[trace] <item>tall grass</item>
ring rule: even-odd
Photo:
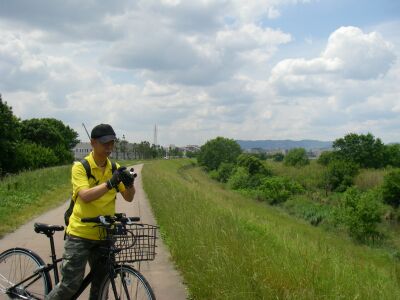
[[[384,176],[388,173],[388,170],[384,169],[362,169],[359,174],[355,177],[354,181],[354,185],[360,189],[364,191],[377,187],[381,185],[382,185]]]
[[[6,233],[15,229],[33,217],[40,214],[64,201],[66,201],[71,191],[71,185],[70,181],[71,175],[71,166],[61,166],[31,171],[23,172],[17,175],[7,176],[0,181],[0,237]]]
[[[144,185],[162,232],[173,258],[184,277],[193,299],[400,299],[400,264],[380,250],[356,245],[345,239],[339,238],[287,215],[266,205],[225,189],[221,185],[210,180],[199,168],[188,168],[189,161],[177,160],[153,162],[144,166],[143,173]]]
[[[309,191],[313,191],[323,186],[323,182],[324,174],[326,167],[319,165],[315,160],[311,160],[310,164],[302,167],[286,166],[281,162],[268,161],[265,163],[272,171],[274,175],[287,177],[295,181],[300,183],[303,187]]]

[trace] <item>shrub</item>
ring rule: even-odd
[[[244,189],[248,187],[248,184],[250,176],[246,168],[242,167],[237,167],[230,178],[228,179],[227,183],[230,188],[235,190],[240,189]]]
[[[246,154],[242,154],[238,156],[237,161],[238,166],[245,167],[249,173],[250,175],[261,174],[266,176],[270,176],[272,174],[271,170],[267,169],[267,168],[261,161],[261,160],[256,157],[252,155]]]
[[[384,181],[382,187],[382,193],[383,201],[388,204],[396,208],[399,206],[400,202],[400,169],[394,169],[384,176]]]
[[[215,175],[216,177],[215,179],[221,182],[227,182],[232,173],[233,173],[235,166],[233,163],[230,163],[222,162],[218,168],[218,170],[214,172],[217,174]]]
[[[33,169],[46,167],[54,165],[57,163],[58,159],[52,150],[48,148],[32,143],[27,142],[19,143],[16,149],[16,154],[18,158],[18,169],[22,170],[25,169]]]
[[[333,191],[341,192],[345,191],[348,187],[352,185],[354,177],[358,172],[358,167],[355,163],[339,160],[334,160],[329,163],[325,175],[325,180],[326,188],[330,190],[335,190]]]
[[[309,160],[307,156],[306,150],[303,148],[293,148],[295,149],[291,149],[285,157],[284,160],[285,165],[292,166],[297,166],[299,167],[304,166],[309,164]]]
[[[264,200],[273,205],[284,202],[292,195],[294,194],[303,192],[304,190],[302,186],[296,182],[292,181],[289,179],[282,177],[274,176],[276,177],[267,177],[262,179],[261,185],[257,188],[261,192],[260,194]]]
[[[336,213],[336,218],[337,222],[343,224],[347,229],[350,235],[357,240],[362,241],[366,241],[370,239],[374,239],[380,235],[376,227],[381,220],[381,215],[383,211],[383,208],[375,191],[371,191],[364,193],[354,188],[349,188],[343,195]]]

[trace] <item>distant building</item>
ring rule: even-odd
[[[92,147],[90,143],[86,142],[81,142],[77,144],[72,150],[75,160],[80,160],[87,156],[92,150]]]

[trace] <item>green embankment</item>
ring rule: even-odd
[[[171,253],[189,288],[191,297],[195,299],[400,299],[400,264],[385,251],[357,245],[349,240],[341,238],[291,217],[269,206],[225,189],[219,184],[211,180],[198,168],[192,166],[188,160],[173,160],[169,161],[155,161],[145,165],[143,171],[144,186],[151,203],[164,238],[170,249]]]
[[[13,175],[5,178],[0,182],[0,237],[5,234],[14,230],[32,218],[58,205],[67,200],[71,190],[70,178],[71,176],[71,166],[61,166],[24,172],[17,175]]]

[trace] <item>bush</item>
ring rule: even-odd
[[[295,166],[299,167],[304,166],[309,164],[309,160],[307,156],[306,150],[303,148],[293,148],[295,149],[291,149],[285,157],[284,160],[284,164],[288,166]]]
[[[218,169],[219,170],[214,170],[210,172],[210,176],[214,179],[218,180],[218,181],[226,183],[233,172],[235,167],[236,166],[232,163],[228,163],[222,162],[224,163],[221,163]]]
[[[57,164],[58,159],[52,150],[48,148],[38,145],[34,143],[24,142],[18,144],[16,150],[16,154],[18,158],[18,170],[29,169],[34,169],[48,167]]]
[[[248,183],[250,178],[250,175],[246,168],[242,167],[237,167],[230,178],[228,179],[227,183],[230,188],[236,190],[240,189],[244,189],[248,187]]]
[[[254,156],[249,154],[242,154],[238,156],[237,161],[238,166],[245,167],[251,176],[252,175],[259,174],[267,176],[269,176],[272,174],[271,170],[267,169],[265,165],[261,162],[261,160]]]
[[[382,194],[383,200],[385,203],[390,205],[396,208],[399,206],[400,202],[400,169],[395,169],[391,171],[385,176],[384,177],[384,181],[382,187]]]
[[[345,191],[348,187],[352,185],[354,177],[358,172],[358,167],[355,163],[339,160],[334,160],[329,163],[325,175],[325,179],[326,189],[341,192]]]
[[[266,201],[272,205],[284,202],[288,199],[291,195],[304,192],[304,190],[302,186],[296,182],[290,180],[286,178],[282,177],[274,176],[276,177],[269,177],[263,178],[261,184],[258,188],[259,194],[262,198],[262,199]]]
[[[343,195],[336,213],[336,218],[337,222],[344,225],[347,229],[350,235],[357,240],[362,241],[366,241],[372,238],[373,240],[380,235],[376,227],[381,220],[381,216],[383,212],[383,207],[379,200],[377,193],[374,190],[364,193],[354,188],[349,188]]]

